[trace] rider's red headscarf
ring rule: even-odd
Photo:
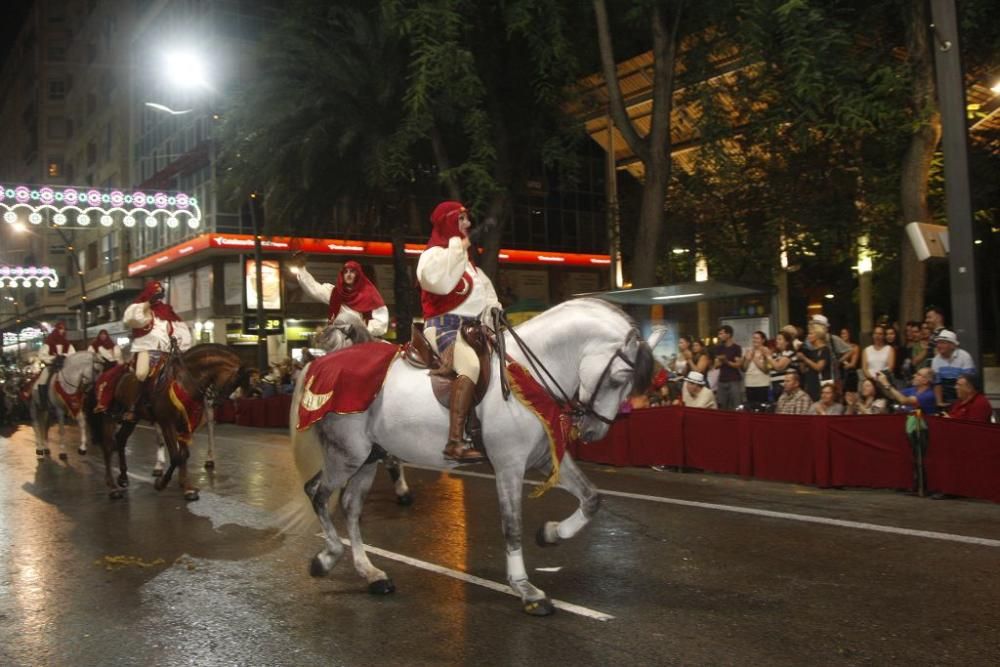
[[[65,353],[68,348],[69,342],[65,335],[66,329],[66,324],[61,321],[56,323],[54,330],[45,338],[45,343],[48,347],[49,354],[54,356],[58,354],[57,348],[58,344],[63,346],[62,353]]]
[[[447,247],[449,239],[456,236],[462,238],[466,236],[459,230],[459,220],[460,214],[467,211],[463,204],[457,201],[446,201],[439,204],[430,215],[433,228],[431,235],[427,243],[427,247]]]
[[[329,319],[335,319],[343,304],[360,313],[367,314],[385,305],[384,301],[374,284],[372,284],[362,270],[358,262],[351,260],[346,262],[338,277],[336,285],[330,296],[328,315]],[[348,269],[353,269],[356,275],[353,285],[347,285],[344,280],[344,272]]]
[[[106,330],[102,328],[90,346],[94,352],[98,352],[102,348],[113,351],[115,344]]]
[[[163,286],[159,281],[153,280],[147,283],[143,290],[135,300],[134,303],[141,303],[148,302],[156,318],[166,321],[182,321],[170,305],[162,300]]]

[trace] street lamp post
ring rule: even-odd
[[[942,150],[944,158],[945,194],[949,233],[949,263],[951,303],[953,326],[963,347],[971,356],[977,368],[981,368],[979,353],[979,302],[977,290],[967,148],[967,127],[965,94],[960,55],[958,28],[954,0],[931,0],[933,27],[937,37],[934,47],[938,95],[942,120]]]
[[[256,193],[251,193],[249,203],[251,221],[254,238],[255,276],[255,281],[257,298],[256,307],[257,331],[257,364],[262,375],[267,371],[268,361],[267,338],[265,328],[263,296],[262,250],[260,225],[256,212]]]

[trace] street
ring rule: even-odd
[[[389,477],[380,471],[361,524],[375,565],[390,574],[398,590],[392,596],[372,596],[346,555],[327,579],[312,579],[307,563],[321,547],[317,523],[287,524],[289,502],[302,493],[285,432],[223,425],[217,429],[216,468],[209,474],[202,469],[205,435],[196,435],[191,465],[202,499],[186,504],[175,482],[158,494],[150,483],[155,443],[151,429],[139,427],[130,448],[131,485],[125,500],[108,500],[99,449],[60,462],[55,455],[37,463],[28,426],[2,439],[0,474],[0,665],[428,665],[432,664],[709,665],[899,664],[983,665],[1000,663],[1000,558],[1000,505],[960,500],[937,502],[887,491],[826,490],[728,477],[582,465],[605,495],[598,517],[579,536],[552,549],[535,546],[533,534],[541,522],[569,516],[576,501],[559,490],[524,502],[525,557],[530,578],[562,606],[551,618],[528,617],[517,599],[505,593],[504,553],[491,469],[480,465],[452,473],[406,468],[415,503],[408,507],[397,505]]]

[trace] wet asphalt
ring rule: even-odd
[[[37,462],[27,426],[0,440],[0,665],[539,665],[1000,665],[1000,505],[968,500],[931,501],[888,491],[819,489],[720,476],[583,466],[594,483],[608,491],[598,517],[578,537],[544,550],[527,538],[524,549],[529,576],[553,598],[584,608],[537,619],[524,614],[516,597],[428,569],[428,564],[502,584],[506,576],[495,491],[488,466],[471,467],[472,476],[408,468],[414,504],[399,506],[387,476],[380,472],[361,523],[367,543],[396,556],[371,555],[373,563],[390,574],[398,590],[391,596],[372,596],[352,567],[349,551],[327,579],[311,579],[307,562],[321,547],[317,523],[289,523],[289,504],[302,493],[284,432],[223,425],[217,430],[216,469],[203,471],[204,436],[196,437],[192,468],[202,499],[187,504],[176,485],[157,493],[149,482],[154,455],[152,431],[141,427],[130,446],[131,485],[125,500],[108,500],[99,451]],[[570,515],[576,502],[559,490],[538,500],[525,499],[525,535],[530,538],[541,523]],[[748,509],[872,524],[842,526],[734,511]],[[878,530],[886,526],[945,535],[903,534]]]

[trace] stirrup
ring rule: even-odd
[[[464,441],[449,441],[442,453],[446,459],[464,463],[472,463],[483,462],[487,460],[485,454],[471,447],[466,447]]]

